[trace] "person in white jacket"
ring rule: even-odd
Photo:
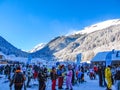
[[[29,84],[33,75],[32,71],[32,67],[30,65],[27,70],[27,75],[28,79],[27,83],[27,87],[31,87],[30,86]]]

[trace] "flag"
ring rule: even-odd
[[[81,59],[82,54],[80,53],[81,54],[77,54],[76,60],[78,61],[76,61],[77,65],[80,65]]]
[[[32,59],[32,56],[30,54],[28,57],[28,62],[26,63],[30,64]]]
[[[112,52],[109,52],[106,56],[106,67],[109,65],[111,65],[112,59]]]

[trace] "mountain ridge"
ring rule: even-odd
[[[46,44],[45,43],[41,43],[39,44],[34,47],[34,48],[27,52],[31,53],[35,52],[43,48]]]
[[[114,49],[120,49],[120,48],[116,48],[117,46],[113,46],[113,47],[111,45],[116,42],[119,41],[120,26],[119,22],[120,24],[120,19],[116,19],[115,21],[115,19],[112,21],[111,19],[110,22],[113,22],[112,24],[108,25],[108,27],[103,28],[99,30],[93,30],[92,32],[86,33],[78,33],[72,34],[65,36],[60,36],[52,40],[52,42],[50,42],[47,44],[47,48],[48,46],[49,48],[48,52],[51,51],[53,52],[48,54],[52,54],[55,58],[55,59],[60,60],[74,60],[76,59],[76,55],[80,53],[82,53],[82,59],[83,61],[87,61],[91,59],[93,57],[100,51],[112,50],[113,48],[114,47]],[[69,41],[71,40],[67,37],[72,38],[76,37],[77,38],[73,41]],[[60,48],[58,47],[63,46]],[[67,42],[64,41],[68,40],[67,41]],[[101,49],[98,48],[102,47],[101,48]],[[104,27],[103,23],[102,24]],[[92,27],[93,29],[93,26]],[[67,43],[68,42],[70,43]],[[118,46],[119,47],[119,44]]]
[[[33,48],[34,50],[34,52],[24,52],[19,49],[18,49],[5,40],[4,38],[0,37],[0,51],[8,55],[13,54],[16,56],[28,57],[30,54],[32,58],[40,58],[44,60],[64,60],[62,61],[69,60],[76,60],[76,55],[80,53],[82,53],[82,59],[83,61],[87,61],[91,60],[91,58],[95,56],[97,52],[104,51],[115,49],[120,49],[120,46],[118,42],[120,42],[120,19],[115,19],[113,20],[105,21],[97,24],[92,25],[83,30],[84,31],[79,31],[75,33],[68,35],[60,36],[56,37],[50,41],[41,48]],[[100,28],[99,27],[98,25],[102,25],[102,29],[96,29],[96,27]],[[105,26],[104,22],[106,23],[107,22],[108,26],[107,24],[108,27]],[[93,31],[88,31],[88,30],[92,30]],[[108,23],[109,21],[110,23],[109,25]],[[95,26],[96,25],[98,26]]]
[[[29,54],[17,48],[11,44],[6,40],[2,37],[0,35],[0,51],[7,55],[15,54],[13,55],[18,56],[27,57],[28,55]]]
[[[78,33],[83,34],[87,33],[85,34],[91,33],[95,31],[99,30],[112,26],[120,24],[120,19],[111,19],[113,20],[108,20],[94,24],[91,25],[84,28],[84,29],[77,31],[73,33],[72,34],[72,35],[76,34],[80,34]],[[68,35],[69,35],[69,34],[68,33]]]

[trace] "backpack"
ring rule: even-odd
[[[14,76],[14,83],[18,83],[22,84],[24,81],[24,77],[22,73],[16,73]]]

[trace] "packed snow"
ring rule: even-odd
[[[96,79],[92,80],[90,79],[86,71],[84,79],[85,81],[82,83],[77,83],[73,86],[73,90],[104,90],[107,88],[105,87],[100,87],[99,84],[98,76],[96,76]],[[0,75],[0,90],[10,90],[9,83],[8,79],[4,76],[6,75]],[[32,87],[26,89],[29,90],[38,90],[38,80],[36,80],[32,79],[30,83],[30,84]],[[47,65],[45,61],[42,61],[42,64],[45,65],[46,64],[50,69],[51,67],[52,66],[56,64],[56,62],[54,61],[47,62]],[[50,79],[51,78],[47,79],[46,86],[46,90],[51,90],[51,87],[52,83]],[[65,77],[64,79],[63,88],[65,88],[61,90],[65,90],[66,86]],[[60,90],[58,88],[58,82],[57,80],[56,86],[56,90]],[[113,84],[112,89],[113,90],[115,90],[115,86]],[[14,86],[12,86],[12,90],[14,90]],[[40,60],[38,59],[36,62],[38,62]],[[31,62],[35,62],[34,60]],[[24,86],[23,89],[21,90],[24,90]],[[27,80],[26,81],[27,83]]]
[[[88,76],[86,74],[85,79],[87,81],[81,84],[77,84],[73,86],[73,90],[104,90],[107,88],[103,87],[99,87],[99,83],[98,78],[95,80],[90,80]],[[7,82],[7,78],[6,80],[5,76],[0,76],[3,78],[0,78],[0,90],[9,90],[9,82]],[[31,80],[31,83],[29,83],[33,86],[31,88],[27,88],[27,90],[38,90],[38,84],[37,86],[38,82],[37,81]],[[51,90],[51,80],[48,80],[46,83],[46,90]],[[65,83],[64,83],[63,87],[64,89],[63,90],[66,88]],[[116,87],[112,86],[112,90],[115,90],[115,88]],[[56,85],[56,89],[58,90],[60,89],[57,89],[59,87],[57,86]],[[13,88],[15,87],[11,87]],[[13,90],[15,89],[11,89]],[[35,84],[37,85],[34,85]]]

